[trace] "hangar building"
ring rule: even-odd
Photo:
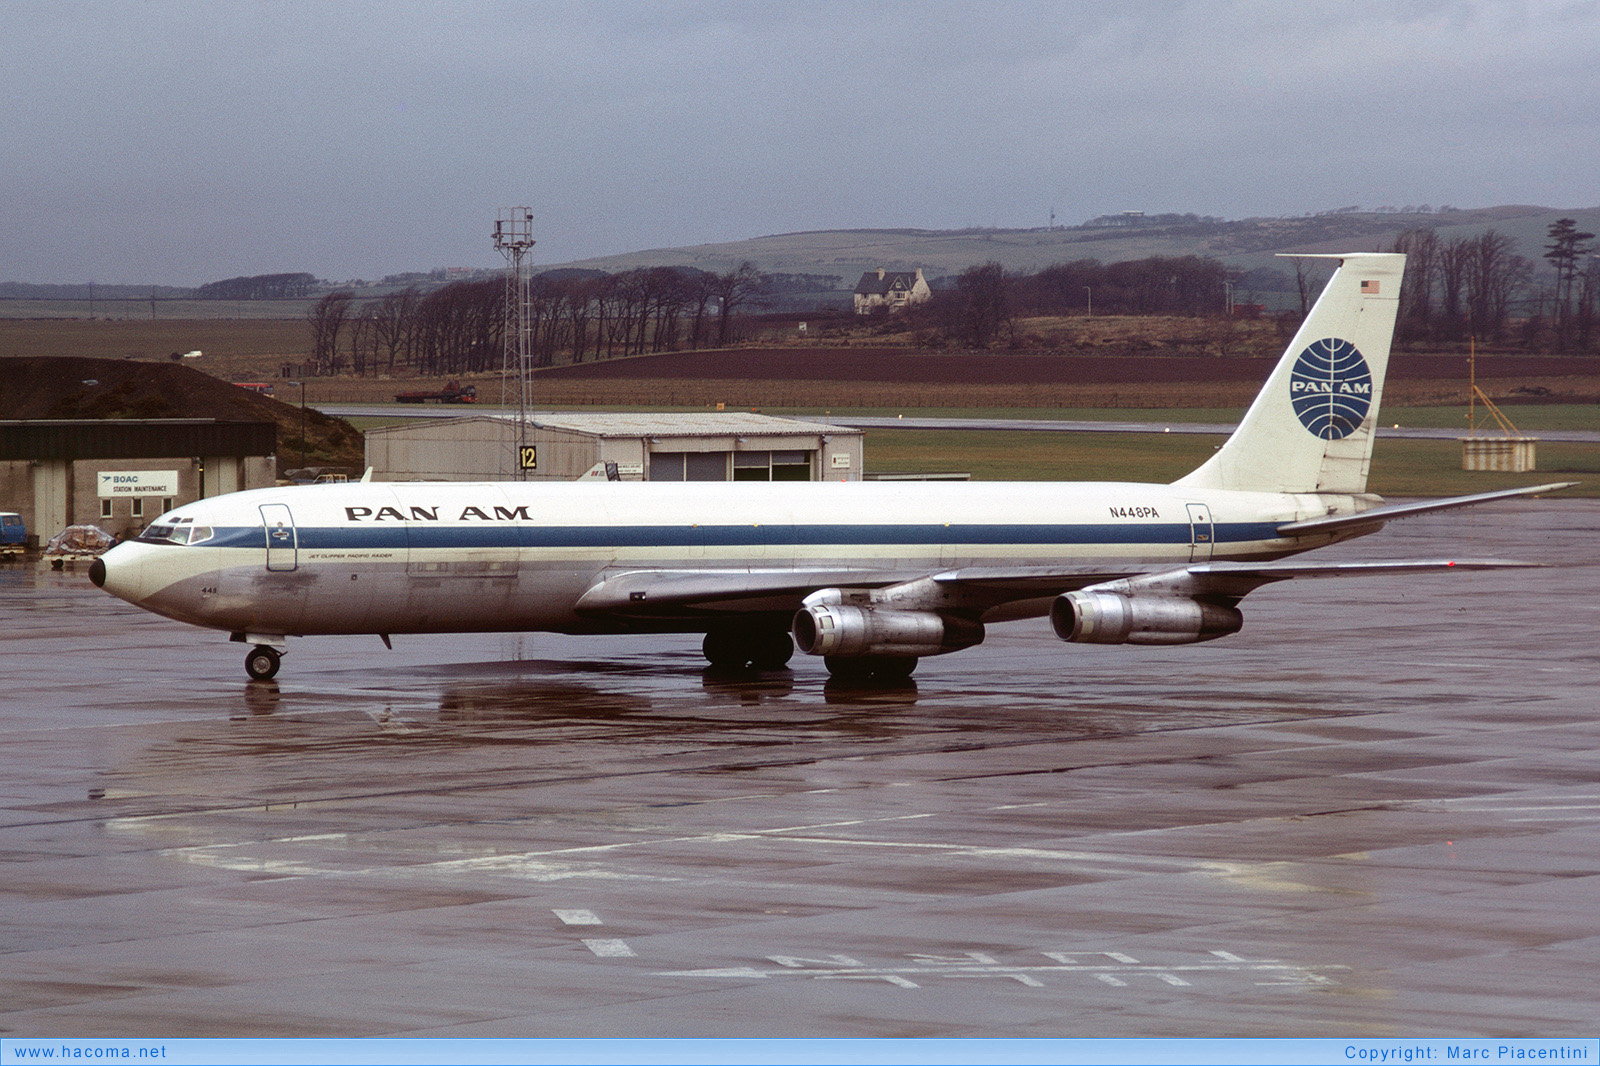
[[[93,524],[114,535],[133,535],[166,510],[197,499],[250,488],[269,487],[275,483],[276,424],[269,422],[233,422],[210,419],[90,419],[0,421],[0,509],[19,511],[26,522],[31,543],[42,544],[70,524]]]
[[[863,464],[862,430],[753,413],[561,413],[541,413],[529,422],[527,454],[519,454],[516,417],[483,414],[451,419],[422,419],[366,431],[366,459],[375,480],[515,480],[520,466],[528,480],[574,480],[601,464],[616,464],[616,475],[623,480],[714,481],[741,480],[860,480]]]

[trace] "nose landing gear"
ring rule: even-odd
[[[281,653],[276,649],[267,645],[257,645],[246,655],[245,668],[251,680],[263,681],[272,679],[279,671],[281,664]]]

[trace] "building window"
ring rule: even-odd
[[[113,500],[109,498],[100,499],[100,517],[103,519],[109,519],[113,517]]]
[[[649,481],[728,481],[728,452],[660,452],[650,454]]]
[[[172,510],[173,504],[173,498],[162,498],[161,513],[164,514]]]
[[[811,453],[807,451],[753,451],[734,453],[734,481],[811,481]]]
[[[144,501],[142,497],[134,497],[130,502],[130,511],[131,517],[138,518],[142,518],[144,511]]]

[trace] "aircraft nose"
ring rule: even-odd
[[[133,542],[127,542],[115,546],[93,561],[89,570],[90,580],[98,587],[124,600],[137,603],[147,591],[143,586],[143,562],[140,546]]]

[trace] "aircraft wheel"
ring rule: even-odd
[[[749,651],[742,634],[737,631],[722,629],[709,631],[705,636],[702,647],[703,655],[712,666],[731,668],[743,667],[749,660]]]
[[[909,679],[916,667],[919,660],[915,657],[892,657],[886,656],[852,657],[828,656],[824,660],[831,676],[841,682],[858,683],[871,681],[896,682]]]
[[[780,630],[772,630],[757,633],[751,642],[750,661],[757,670],[782,670],[789,662],[794,652],[794,645],[789,632]]]
[[[865,682],[871,678],[871,662],[867,659],[855,657],[825,656],[824,661],[831,677],[843,682]]]
[[[264,645],[258,645],[248,653],[245,662],[246,671],[252,680],[264,681],[274,678],[281,667],[281,654],[274,648]]]
[[[882,657],[873,660],[872,676],[875,680],[886,681],[903,681],[909,679],[919,663],[919,659],[915,657]]]

